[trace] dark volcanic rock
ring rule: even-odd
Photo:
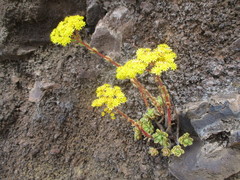
[[[91,39],[91,45],[99,50],[112,57],[119,57],[120,55],[122,44],[122,40],[131,35],[131,28],[132,30],[134,24],[132,19],[131,18],[129,10],[125,7],[119,7],[113,11],[106,14],[106,16],[101,20],[99,22]]]
[[[206,102],[199,102],[197,107],[197,103],[191,103],[187,105],[185,111],[185,115],[186,119],[190,119],[190,122],[200,138],[200,139],[205,140],[214,135],[224,132],[229,132],[232,130],[239,130],[240,128],[240,95],[236,93],[225,95],[219,96],[215,96],[211,98],[210,102],[204,101]]]
[[[169,168],[173,175],[180,180],[210,180],[214,179],[218,180],[222,180],[229,177],[234,174],[240,171],[239,133],[240,127],[240,95],[236,93],[214,96],[208,101],[196,103],[191,103],[187,105],[185,111],[181,116],[182,125],[187,121],[193,127],[200,139],[196,138],[193,145],[187,149],[185,155],[178,159],[176,158],[171,161]],[[182,126],[183,131],[189,131],[189,127]]]
[[[238,149],[227,148],[222,145],[218,143],[204,143],[199,141],[195,141],[193,145],[188,149],[186,151],[184,155],[180,158],[171,159],[173,160],[169,165],[169,169],[174,176],[180,180],[223,180],[236,173],[240,172],[240,154]]]
[[[98,0],[94,0],[90,2],[87,8],[86,17],[87,17],[86,20],[88,26],[95,27],[100,19],[106,14],[106,12],[103,8],[101,2],[100,4]]]
[[[83,15],[88,22],[88,26],[80,32],[83,40],[87,42],[91,39],[94,46],[106,54],[120,57],[118,62],[123,63],[128,59],[133,59],[137,48],[154,48],[161,43],[168,43],[177,54],[177,70],[163,73],[162,78],[169,90],[174,104],[180,106],[190,102],[196,102],[222,92],[240,91],[239,26],[239,2],[235,0],[214,0],[210,1],[176,0],[147,1],[131,0],[114,1],[110,0],[99,0],[99,4],[94,0],[0,0],[0,163],[0,179],[97,179],[101,180],[110,179],[119,179],[176,180],[167,169],[169,160],[160,156],[152,158],[148,154],[148,142],[144,141],[134,142],[132,128],[128,122],[118,117],[115,121],[100,117],[98,109],[91,107],[91,103],[95,97],[95,89],[104,83],[116,84],[122,87],[129,100],[121,109],[135,119],[140,118],[146,109],[141,100],[136,88],[131,87],[129,81],[113,80],[115,76],[115,69],[87,52],[85,48],[76,45],[71,45],[64,47],[54,45],[49,42],[49,34],[65,16],[78,14]],[[205,118],[204,123],[194,124],[203,140],[199,142],[195,140],[194,145],[187,149],[186,153],[179,161],[173,160],[170,166],[172,172],[181,179],[201,176],[204,178],[221,179],[236,173],[226,180],[234,180],[239,179],[239,158],[239,130],[235,127],[229,131],[237,114],[239,107],[230,102],[219,103],[221,108],[212,102],[206,101],[197,110],[191,109],[194,114],[188,114],[188,118],[194,117],[195,122],[204,116],[211,117],[207,111],[219,116],[215,120],[209,121]],[[153,80],[143,75],[138,78],[143,83],[157,96],[159,91]],[[182,114],[181,119],[181,127],[193,135],[197,136],[190,119],[186,119],[186,115]],[[28,100],[29,94],[35,82],[39,82],[38,87],[32,97],[33,103]],[[99,21],[93,37],[88,31],[89,24],[95,24]],[[102,8],[108,12],[103,19],[98,20],[103,14],[97,10]],[[232,112],[227,116],[229,123],[222,120],[223,114]],[[96,2],[93,6],[85,2]],[[222,159],[226,162],[224,168]]]

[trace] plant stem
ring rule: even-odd
[[[76,40],[76,43],[79,43],[86,47],[87,49],[94,53],[95,53],[104,59],[112,64],[117,67],[118,67],[122,66],[119,64],[111,58],[107,56],[104,55],[97,50],[98,49],[93,48],[88,44],[81,40],[79,33],[76,31],[73,39]]]
[[[165,105],[166,105],[167,111],[167,124],[169,131],[170,129],[172,120],[171,113],[171,107],[170,96],[165,85],[163,83],[160,77],[161,76],[155,76],[155,80],[157,83],[161,92],[162,93],[164,98],[163,100]]]
[[[94,53],[96,53],[96,54],[112,64],[113,65],[117,67],[118,67],[122,66],[111,58],[107,56],[106,56],[101,53],[96,49],[91,47],[90,45],[82,41],[80,35],[79,36],[79,32],[76,31],[74,35],[73,36],[74,41],[75,39],[75,43],[79,43],[84,46],[89,50]],[[136,85],[139,90],[146,107],[147,109],[149,106],[145,93],[145,91],[137,85]]]
[[[150,99],[152,103],[160,114],[161,115],[165,114],[164,113],[161,106],[157,101],[155,97],[153,97],[149,91],[135,78],[130,80],[132,81],[132,83],[136,85],[140,91],[141,88],[141,91],[145,92],[145,93],[149,99]]]
[[[131,124],[139,129],[142,133],[142,134],[148,138],[152,139],[152,136],[148,133],[137,123],[126,114],[124,113],[120,110],[116,108],[115,109],[119,115],[120,114],[122,116],[130,122],[131,122]]]

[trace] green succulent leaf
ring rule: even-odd
[[[164,147],[168,147],[170,145],[169,142],[168,135],[167,133],[162,131],[158,129],[157,129],[155,133],[152,135],[154,140],[154,143],[158,143]]]
[[[165,148],[162,149],[161,152],[162,150],[162,155],[168,157],[171,155],[171,150],[170,149],[165,147]]]
[[[144,130],[145,131],[150,134],[154,133],[154,126],[153,126],[151,121],[146,118],[141,118],[140,121],[141,125]]]
[[[153,119],[156,118],[157,114],[154,108],[148,108],[146,113],[144,115],[145,118]]]
[[[175,145],[171,150],[171,154],[175,155],[175,156],[179,157],[183,154],[185,153],[185,152],[180,145]]]
[[[148,153],[152,156],[156,156],[160,153],[159,152],[156,148],[150,147]]]
[[[191,138],[189,133],[184,133],[178,140],[180,144],[184,146],[185,147],[189,146],[193,144],[193,139]]]
[[[163,103],[163,101],[161,96],[159,96],[157,97],[157,101],[161,106]]]
[[[137,141],[142,139],[142,134],[140,130],[138,128],[134,127],[133,129],[134,133],[134,140]]]

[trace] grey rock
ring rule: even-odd
[[[3,72],[0,72],[0,78],[4,78],[4,76],[5,76]]]
[[[239,150],[236,149],[226,148],[220,145],[216,142],[210,143],[204,143],[200,141],[195,141],[193,145],[187,149],[184,155],[180,158],[174,158],[169,165],[169,170],[177,179],[182,180],[223,180],[236,173],[240,171],[240,155]]]
[[[240,149],[240,129],[238,130],[232,130],[229,137],[229,141],[228,146],[231,147],[237,148]]]
[[[130,4],[136,4],[137,2],[137,0],[123,0],[123,2]]]
[[[238,39],[232,43],[231,48],[232,50],[236,51],[240,51],[240,38]]]
[[[33,52],[38,48],[36,47],[28,46],[30,47],[22,47],[18,48],[16,54],[17,56],[21,56],[29,54]]]
[[[113,11],[106,14],[106,16],[101,20],[99,22],[96,27],[95,31],[92,36],[91,41],[91,46],[96,48],[100,51],[102,51],[106,54],[112,57],[119,57],[122,45],[122,40],[131,34],[131,30],[132,30],[134,24],[132,19],[130,18],[129,20],[130,14],[130,13],[126,7],[121,6]]]
[[[12,78],[11,79],[12,83],[16,84],[17,83],[21,80],[20,79],[18,76],[14,75],[10,77]]]
[[[240,95],[237,93],[232,93],[228,94],[219,94],[208,99],[208,100],[187,104],[185,108],[184,112],[180,113],[180,124],[184,124],[180,128],[185,132],[189,132],[192,136],[196,135],[193,145],[187,148],[185,154],[180,158],[173,158],[169,166],[169,169],[174,176],[180,180],[222,180],[229,177],[234,174],[238,173],[240,170],[240,155],[239,151],[240,133]]]
[[[103,8],[101,4],[96,0],[92,0],[94,1],[91,1],[87,8],[86,23],[87,21],[88,26],[96,26],[99,20],[104,16],[106,12]]]
[[[29,101],[32,102],[39,102],[41,99],[43,95],[43,91],[41,89],[41,82],[37,81],[36,81],[33,88],[30,90],[29,97]]]
[[[0,27],[0,44],[3,44],[7,38],[8,34],[7,28],[3,26],[4,27]]]
[[[210,101],[204,101],[196,103],[191,103],[187,105],[184,113],[183,113],[186,119],[190,119],[190,122],[200,138],[200,139],[205,140],[214,135],[218,134],[222,132],[229,132],[232,130],[236,130],[240,129],[240,95],[236,93],[231,93],[233,94],[223,95],[213,96]]]
[[[144,13],[145,12],[146,13],[151,13],[149,12],[153,11],[154,7],[153,4],[152,4],[148,2],[142,2],[140,6]]]

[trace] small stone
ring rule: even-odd
[[[149,12],[153,11],[154,7],[153,4],[146,2],[142,2],[140,6],[142,8],[143,12],[147,13],[151,13]]]
[[[41,82],[37,81],[36,81],[33,88],[30,90],[29,95],[29,101],[32,102],[39,102],[43,96],[44,93],[43,92],[41,89]]]
[[[21,56],[29,54],[35,51],[36,49],[36,47],[22,47],[18,49],[16,54],[17,56]]]
[[[19,82],[20,78],[15,75],[14,74],[11,78],[12,83],[16,84],[17,83]]]
[[[50,150],[50,154],[53,155],[59,154],[61,150],[58,148],[53,148]]]
[[[4,78],[4,73],[2,72],[0,72],[0,78]]]
[[[233,45],[230,46],[232,50],[236,51],[240,51],[240,38],[238,39],[231,44]]]

